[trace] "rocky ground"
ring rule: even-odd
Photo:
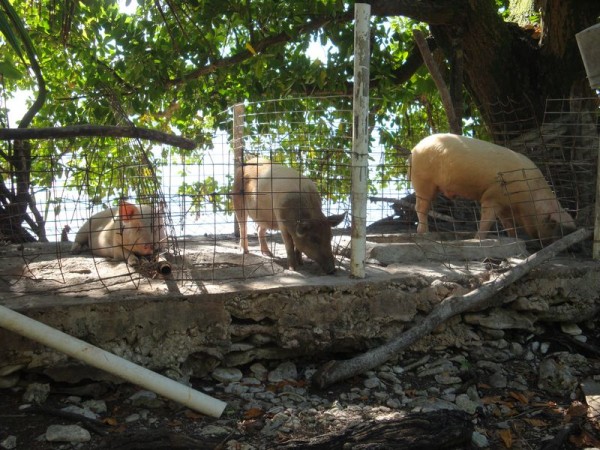
[[[192,380],[194,388],[228,403],[221,418],[210,418],[131,385],[92,381],[76,385],[62,384],[31,374],[0,378],[0,449],[236,449],[307,448],[452,448],[574,449],[600,447],[600,329],[590,320],[582,326],[549,326],[537,333],[506,331],[485,334],[474,328],[474,344],[471,348],[438,347],[425,352],[407,352],[375,370],[322,390],[310,386],[310,378],[318,367],[313,361],[257,362],[245,368],[217,368],[208,379]]]
[[[532,320],[530,313],[541,305],[537,289],[531,294],[520,294],[511,300],[519,307],[481,316],[471,314],[454,317],[435,332],[446,338],[425,340],[381,367],[319,391],[310,383],[311,377],[326,360],[261,360],[236,368],[218,368],[202,379],[191,379],[192,387],[228,403],[221,418],[208,417],[129,384],[92,380],[74,384],[60,383],[33,372],[0,372],[0,449],[217,449],[240,450],[285,448],[306,449],[378,448],[435,449],[567,449],[600,448],[600,328],[595,317],[576,317],[577,326],[566,319],[561,323],[548,323],[549,318]],[[55,283],[61,291],[86,288],[96,273],[105,273],[106,261],[95,261],[91,270],[82,270],[82,262],[72,257],[73,269],[61,264],[80,278],[76,284]],[[56,274],[56,268],[45,265],[38,269],[28,259],[27,271],[46,269],[49,276],[25,279],[19,266],[19,281],[27,294],[34,283],[38,291],[49,289],[37,280]],[[563,294],[578,305],[597,291],[590,279],[581,276],[581,282],[594,286]],[[95,289],[104,296],[111,279]],[[488,326],[490,321],[507,320],[501,327]],[[156,290],[155,280],[142,288]],[[197,272],[204,266],[194,259]],[[423,320],[415,311],[414,323]],[[593,311],[582,307],[573,311]],[[345,359],[353,355],[334,355]],[[214,265],[214,258],[207,265]]]

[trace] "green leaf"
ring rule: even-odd
[[[11,62],[7,60],[3,61],[0,61],[0,73],[4,78],[16,80],[21,79],[23,76],[22,72],[17,69],[15,65]]]

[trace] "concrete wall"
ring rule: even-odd
[[[330,284],[327,277],[321,278],[322,284],[185,296],[121,294],[91,299],[87,298],[30,296],[10,302],[12,308],[40,321],[139,364],[178,379],[204,375],[218,365],[239,366],[258,360],[298,358],[302,357],[316,359],[355,354],[382,343],[420,321],[442,299],[452,294],[461,295],[476,287],[494,272],[475,274],[452,272],[437,277],[416,272],[392,274],[384,277]],[[600,264],[595,261],[554,260],[498,294],[505,299],[502,308],[469,313],[451,320],[439,330],[415,344],[415,349],[425,349],[439,344],[456,346],[467,345],[481,329],[501,333],[507,329],[522,329],[535,334],[548,322],[578,323],[592,320],[600,309]],[[102,378],[100,374],[54,351],[0,328],[0,377],[21,370],[44,372],[57,379],[73,381],[83,378]]]

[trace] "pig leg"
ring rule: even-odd
[[[247,226],[248,214],[246,209],[242,205],[241,207],[235,206],[235,215],[238,222],[240,235],[239,245],[243,252],[245,254],[249,253],[247,231]],[[236,202],[234,197],[234,199],[234,205]]]
[[[301,260],[301,254],[295,247],[292,236],[285,230],[281,230],[281,232],[286,251],[288,267],[291,270],[296,270],[298,264],[298,260],[302,261]]]
[[[124,260],[128,265],[133,266],[139,265],[140,261],[138,257],[127,248],[123,244],[122,234],[113,233],[112,242],[112,249],[112,253],[111,257],[115,260]]]
[[[126,260],[127,264],[131,266],[136,266],[140,264],[140,259],[133,253],[126,254],[129,252],[125,251],[119,256],[123,256],[123,259]],[[119,259],[116,254],[114,258],[115,259]]]
[[[113,255],[113,259],[118,260],[125,260],[128,265],[132,266],[136,266],[140,264],[140,259],[133,253],[121,247],[117,247],[115,244]]]
[[[500,220],[504,229],[510,237],[516,237],[516,226],[514,218],[510,211],[503,211],[500,215]]]
[[[258,228],[258,235],[261,251],[262,254],[266,256],[273,257],[273,255],[268,246],[268,244],[266,238],[266,234],[267,228],[259,225]]]
[[[417,195],[416,199],[415,210],[417,214],[418,220],[417,233],[420,234],[428,232],[428,213],[431,203],[431,199],[427,199]]]
[[[127,264],[133,267],[134,266],[139,265],[140,262],[138,257],[131,253],[127,259]]]
[[[428,214],[432,201],[438,193],[438,186],[422,179],[416,177],[411,180],[415,192],[416,200],[415,209],[418,219],[417,233],[421,234],[428,232]]]
[[[78,231],[75,237],[74,242],[71,248],[71,252],[74,254],[78,254],[85,248],[89,246],[89,222],[82,227]]]
[[[496,217],[495,208],[492,206],[481,204],[481,217],[479,226],[479,230],[475,236],[475,239],[485,239],[492,226],[496,222]]]

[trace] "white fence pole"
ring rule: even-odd
[[[352,183],[351,206],[352,213],[351,230],[351,275],[358,278],[365,278],[366,240],[366,215],[368,180],[368,156],[369,134],[368,120],[369,104],[370,26],[370,13],[371,9],[369,4],[355,3],[354,55],[353,121],[352,160]]]
[[[236,173],[238,168],[242,167],[244,156],[244,143],[243,139],[244,137],[245,115],[245,106],[243,103],[239,103],[233,106],[233,141],[234,163],[234,174]],[[234,236],[239,237],[240,235],[239,224],[235,215],[234,216]]]

